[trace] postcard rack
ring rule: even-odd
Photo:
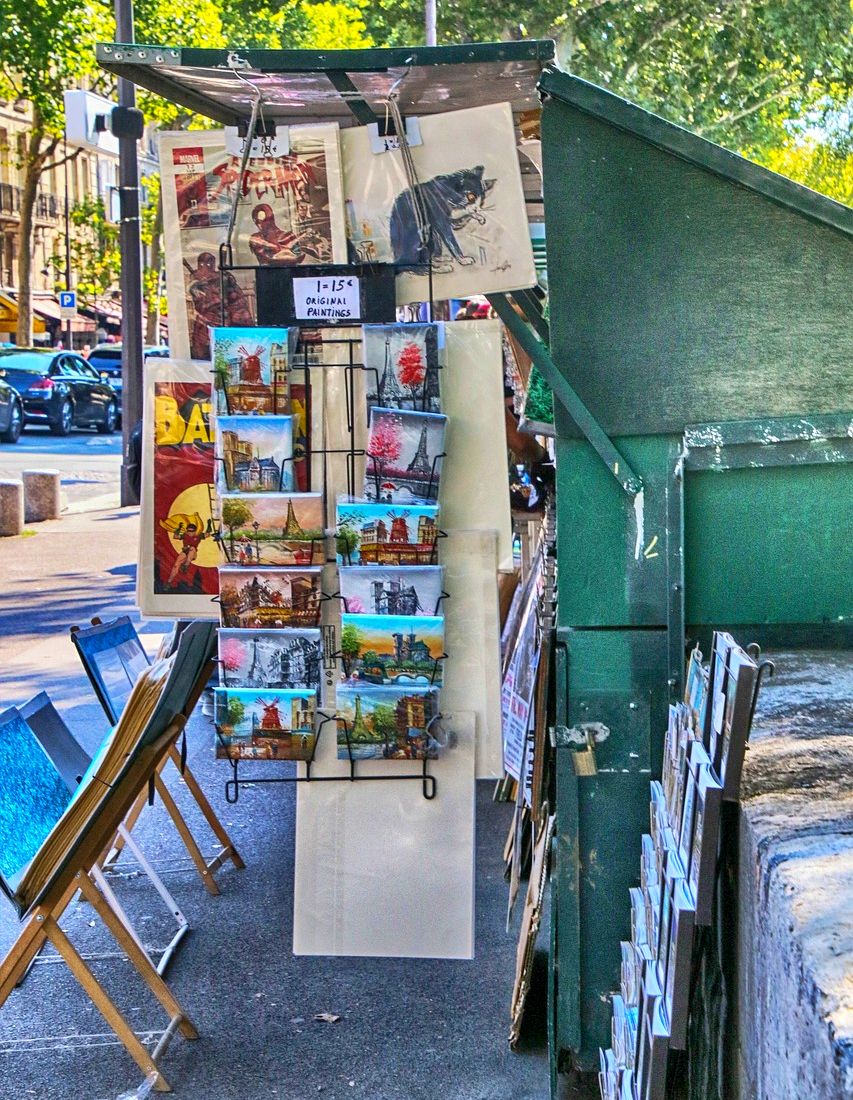
[[[437,795],[437,779],[428,771],[429,759],[425,756],[422,760],[422,771],[416,772],[370,775],[359,774],[357,770],[358,760],[353,754],[348,721],[336,715],[318,711],[321,719],[317,729],[310,758],[304,761],[286,761],[290,763],[302,763],[305,767],[305,775],[260,776],[256,775],[240,776],[240,764],[252,763],[244,758],[233,756],[226,751],[226,758],[231,766],[232,778],[225,783],[225,797],[228,804],[237,804],[241,786],[271,785],[301,783],[340,783],[390,781],[421,781],[423,798],[431,802]],[[344,728],[349,759],[349,771],[348,775],[328,776],[312,775],[312,767],[318,744],[325,726],[332,722]],[[217,737],[224,746],[224,742],[217,730]],[[441,716],[437,715],[435,721],[440,720]]]

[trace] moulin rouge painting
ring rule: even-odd
[[[337,506],[336,547],[338,564],[342,566],[371,565],[420,566],[437,564],[438,518],[438,507],[434,505],[401,505],[395,506],[339,500]]]

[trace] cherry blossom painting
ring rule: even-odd
[[[375,408],[371,410],[364,487],[364,495],[368,500],[385,503],[409,503],[437,500],[444,445],[446,417],[438,414],[407,412],[397,409]]]

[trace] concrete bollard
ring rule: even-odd
[[[59,518],[61,509],[60,494],[60,471],[46,469],[42,470],[31,469],[23,471],[25,522],[30,523]]]
[[[21,535],[24,527],[24,504],[23,485],[21,481],[9,480],[0,480],[0,537],[17,536]]]

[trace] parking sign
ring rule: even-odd
[[[60,312],[63,319],[70,319],[77,316],[77,304],[76,291],[61,291],[59,295]]]

